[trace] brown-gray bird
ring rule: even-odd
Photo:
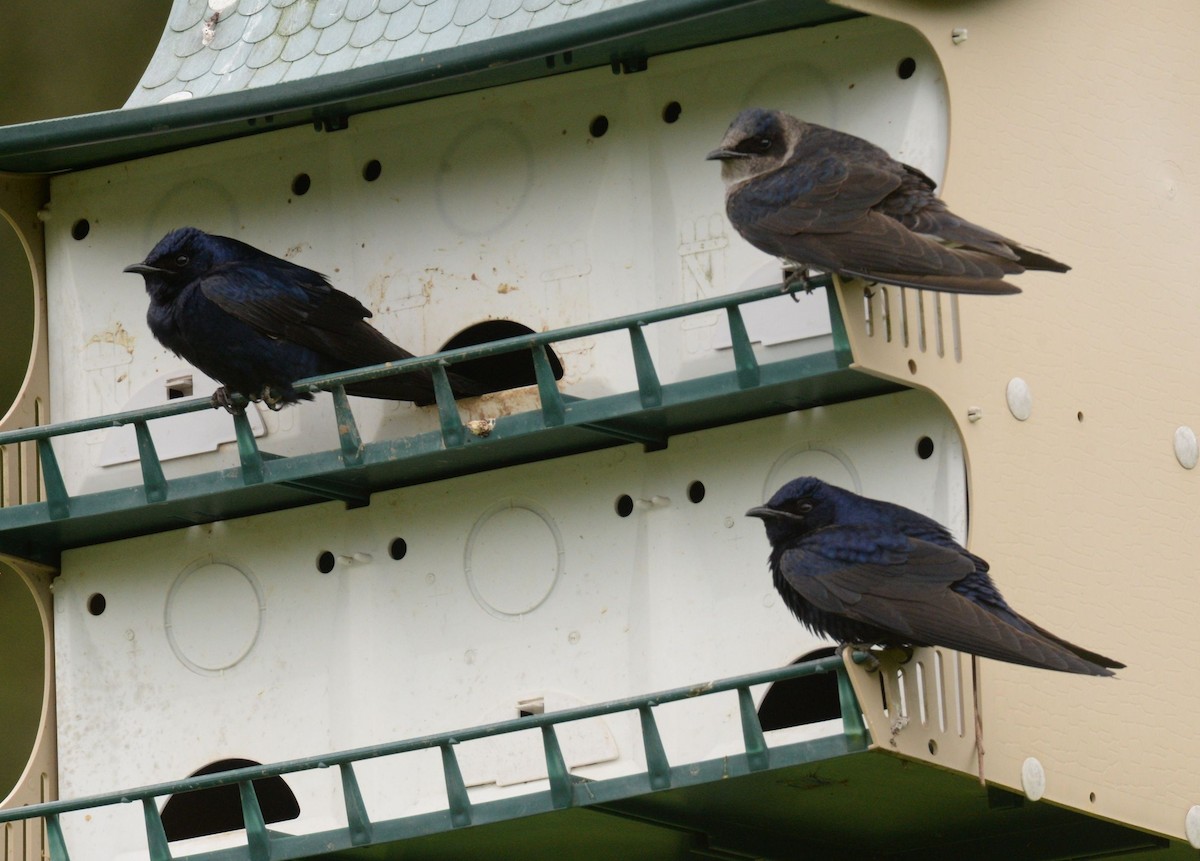
[[[1021,292],[1002,277],[1030,270],[1068,271],[1070,267],[953,214],[935,194],[936,183],[919,170],[891,158],[884,150],[863,139],[771,110],[747,109],[736,117],[718,148],[706,155],[709,160],[721,160],[728,218],[741,235],[755,247],[799,265],[869,281],[948,292],[1001,294]]]

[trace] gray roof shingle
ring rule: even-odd
[[[644,0],[314,0],[176,0],[157,50],[125,107],[136,107],[184,98],[231,92],[355,68],[530,29]]]

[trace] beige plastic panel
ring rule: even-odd
[[[43,229],[37,214],[49,195],[45,179],[0,175],[0,308],[4,309],[5,341],[0,347],[0,431],[47,423],[48,384],[45,272]],[[35,449],[31,443],[0,448],[0,505],[10,505],[39,500],[41,491]]]
[[[987,780],[1021,790],[1023,763],[1043,774],[1045,799],[1186,840],[1185,817],[1200,800],[1200,749],[1197,745],[1200,675],[1193,658],[1200,646],[1200,556],[1197,552],[1200,474],[1176,458],[1177,428],[1200,428],[1200,304],[1196,141],[1200,133],[1200,66],[1194,57],[1200,19],[1194,3],[1044,2],[944,3],[856,0],[848,6],[907,22],[925,34],[944,67],[950,100],[950,151],[944,193],[953,210],[1048,252],[1075,267],[1068,275],[1021,275],[1022,296],[952,300],[887,289],[890,337],[881,294],[871,301],[874,333],[866,326],[862,284],[846,284],[840,293],[855,354],[864,370],[932,390],[946,403],[963,436],[970,484],[970,548],[990,561],[996,581],[1015,608],[1064,637],[1128,663],[1115,679],[1084,678],[984,661],[981,669]],[[929,753],[926,736],[906,729],[903,753],[975,773],[970,753]],[[1010,389],[1019,413],[1023,390],[1029,417],[1018,421],[1007,402]],[[888,727],[877,713],[872,727],[886,746]]]

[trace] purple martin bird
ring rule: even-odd
[[[165,234],[143,262],[130,265],[123,271],[143,275],[150,302],[146,320],[157,341],[223,385],[213,396],[214,405],[232,410],[230,394],[236,392],[274,408],[312,398],[293,389],[294,380],[410,358],[414,355],[393,343],[365,321],[372,313],[354,298],[332,287],[323,275],[267,253],[238,240],[184,227]],[[423,405],[435,402],[431,373],[421,371],[347,385],[348,395],[411,401]],[[472,379],[448,372],[452,390],[459,397],[481,394],[485,389]]]
[[[941,646],[1001,661],[1065,672],[1109,676],[1124,664],[1069,643],[1021,616],[1008,605],[988,574],[988,563],[960,546],[938,522],[900,505],[866,498],[809,476],[786,483],[765,505],[748,510],[747,515],[763,519],[771,547],[770,564],[775,586],[796,617],[814,633],[845,643],[891,646]]]
[[[737,115],[718,148],[706,156],[722,162],[728,218],[740,234],[756,248],[797,264],[802,272],[809,267],[844,276],[907,287],[962,293],[1001,294],[1021,292],[1002,278],[1029,270],[1068,271],[1070,267],[953,214],[935,194],[936,183],[918,169],[894,160],[882,149],[861,138],[801,120],[778,111],[751,108]]]

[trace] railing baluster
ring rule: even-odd
[[[642,407],[648,410],[662,405],[662,388],[641,325],[635,325],[628,328],[630,337],[636,375]]]
[[[49,846],[50,861],[69,861],[69,854],[65,842],[58,816],[54,814],[45,816],[45,821]]]
[[[254,437],[253,430],[243,409],[233,413],[235,433],[242,472],[242,479],[244,484],[255,484],[262,483],[264,475],[263,470],[263,460]]]
[[[548,724],[541,726],[552,804],[557,809],[570,807],[573,803],[573,792],[567,767],[557,739],[556,733],[553,725]]]
[[[37,447],[50,517],[55,520],[68,518],[70,514],[70,499],[49,437],[37,438]]]
[[[638,707],[644,748],[651,787],[656,790],[669,788],[671,784],[670,768],[650,705],[646,704]]]
[[[155,798],[147,797],[142,800],[149,854],[151,861],[171,861],[172,858],[160,813],[157,807]]]
[[[342,463],[347,467],[353,467],[361,465],[363,461],[363,443],[344,386],[339,384],[333,387],[331,391],[333,398],[339,438]]]
[[[373,826],[367,812],[355,774],[351,763],[341,763],[340,768],[344,802],[349,830],[351,835],[351,841],[355,846],[369,844],[372,839]]]
[[[430,368],[434,387],[443,442],[446,448],[462,447],[466,438],[464,429],[445,367],[441,365],[435,365]]]
[[[769,765],[769,753],[759,718],[748,687],[739,687],[737,690],[744,742],[748,766],[751,771],[765,770]]]
[[[760,380],[760,371],[745,324],[738,305],[731,305],[726,308],[738,381],[741,388],[752,388],[758,385]]]
[[[532,355],[544,423],[547,426],[558,426],[563,424],[565,420],[565,408],[554,377],[553,371],[546,353],[546,346],[538,344],[532,348]]]
[[[868,743],[867,736],[867,730],[846,668],[843,664],[836,669],[836,674],[840,707],[843,724],[843,731],[851,743],[852,747],[857,746],[866,747]]]
[[[452,825],[456,827],[463,827],[471,824],[471,803],[461,773],[456,756],[449,742],[444,742],[440,746],[442,756],[444,776]]]
[[[153,503],[165,501],[167,497],[167,486],[165,476],[152,438],[147,423],[143,421],[136,421],[134,427],[139,453],[139,460],[142,472],[144,489],[147,501]]]
[[[270,844],[264,819],[259,802],[251,780],[238,781],[238,786],[245,829],[247,836],[248,850],[251,861],[270,861]]]

